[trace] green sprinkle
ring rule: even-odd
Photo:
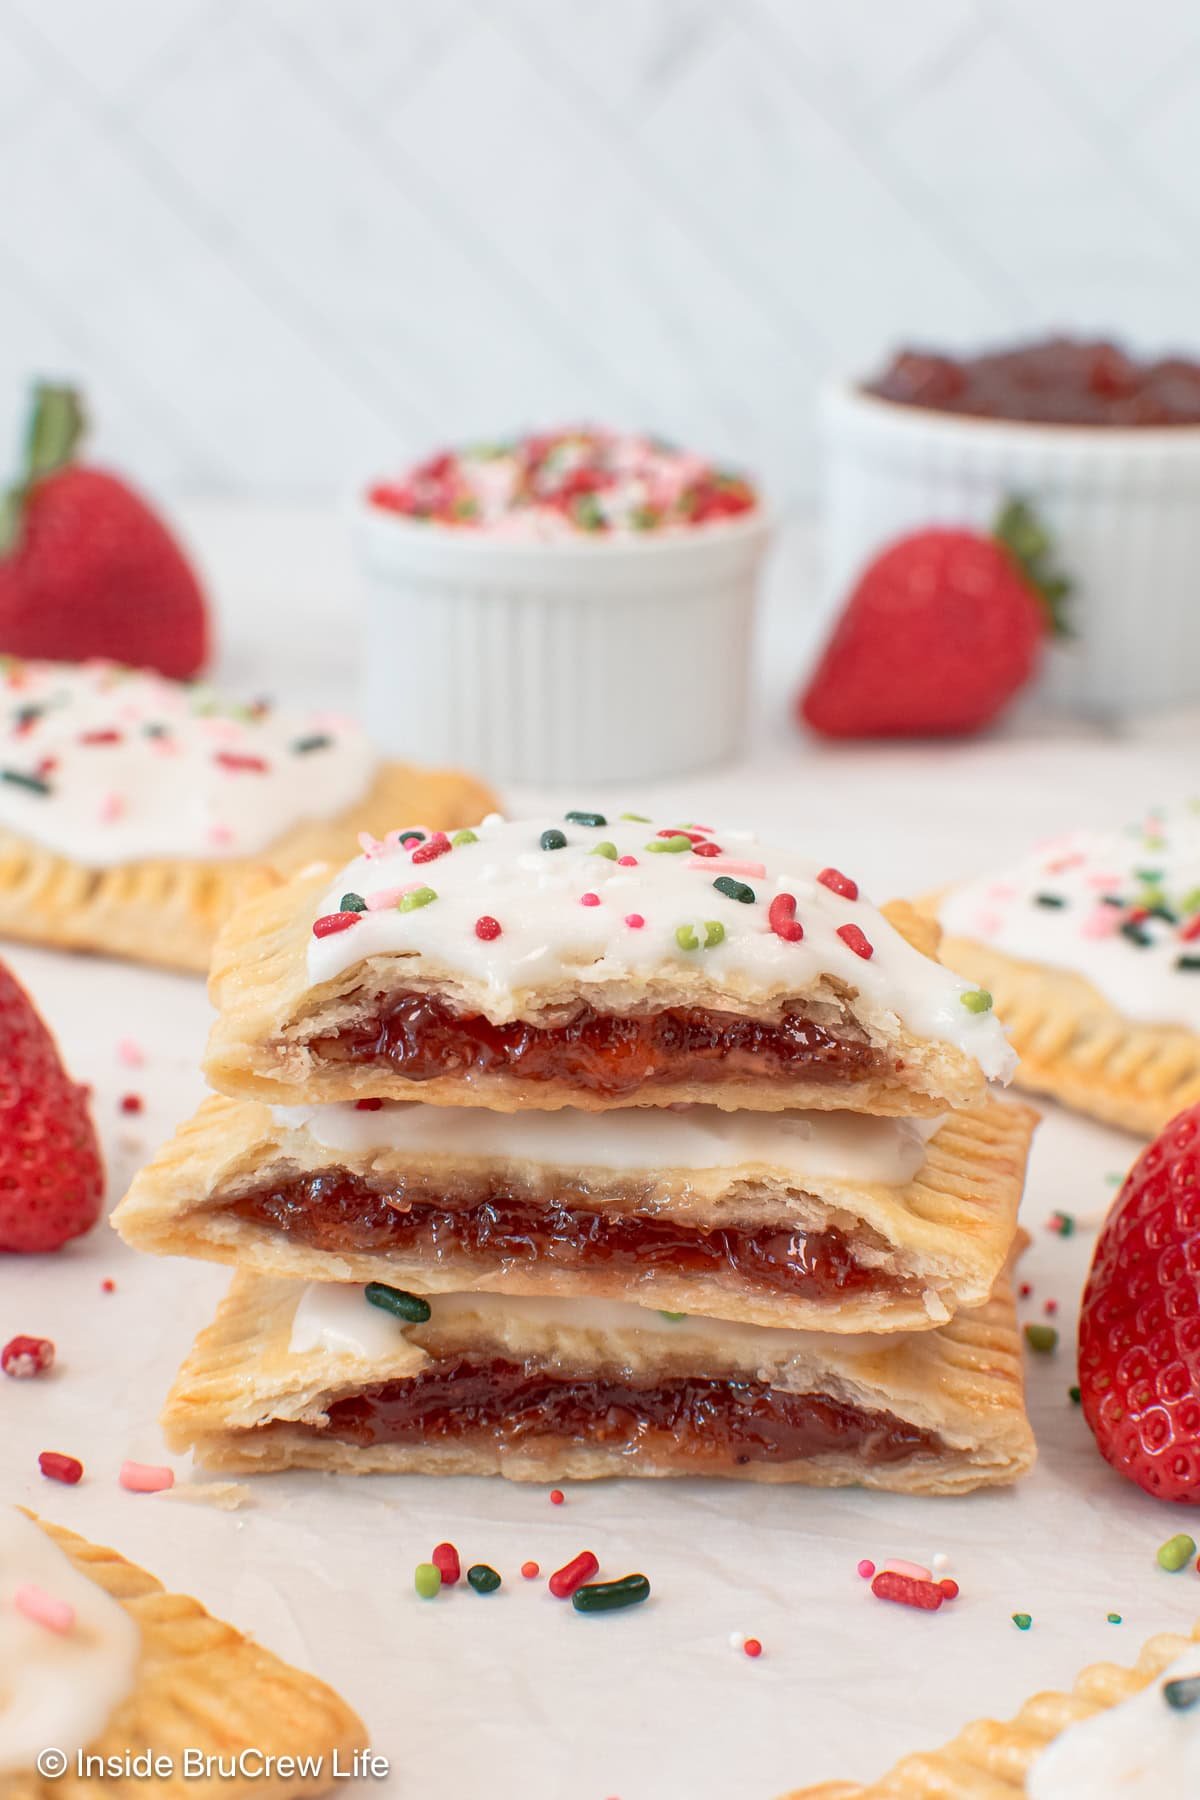
[[[1032,1620],[1031,1615],[1024,1613],[1014,1613],[1011,1617],[1014,1624],[1020,1631],[1027,1631],[1031,1628]]]
[[[1164,1684],[1162,1690],[1164,1700],[1173,1710],[1188,1710],[1200,1701],[1200,1676],[1174,1678]]]
[[[1164,1542],[1156,1551],[1156,1560],[1159,1566],[1168,1572],[1177,1572],[1186,1566],[1196,1554],[1197,1548],[1195,1540],[1186,1533],[1179,1533]]]
[[[49,783],[37,776],[4,768],[0,773],[0,779],[12,785],[43,795],[49,794],[51,790]]]
[[[398,903],[398,911],[407,912],[426,906],[438,898],[436,891],[428,886],[422,886],[403,895]]]
[[[1024,1328],[1024,1336],[1031,1349],[1041,1354],[1052,1353],[1058,1346],[1058,1332],[1055,1327],[1041,1323],[1027,1323]]]
[[[1064,897],[1047,893],[1040,893],[1034,896],[1034,903],[1040,906],[1050,908],[1063,908],[1067,904]]]
[[[1048,1222],[1048,1227],[1057,1234],[1065,1238],[1073,1235],[1076,1228],[1075,1216],[1059,1209],[1052,1213]]]
[[[589,854],[602,856],[610,860],[616,860],[618,855],[617,846],[609,840],[604,840],[592,848]]]
[[[473,1590],[479,1594],[489,1594],[495,1592],[502,1584],[502,1578],[495,1569],[483,1563],[471,1566],[467,1571],[466,1579]]]
[[[1189,914],[1200,911],[1200,886],[1189,890],[1180,900],[1180,909],[1182,913]]]
[[[565,834],[559,828],[549,828],[542,832],[539,840],[540,848],[545,851],[559,850],[566,847],[567,841]]]
[[[687,1318],[687,1314],[683,1312],[678,1312],[668,1311],[660,1309],[660,1316],[664,1319],[671,1322],[680,1322]]]
[[[721,921],[709,920],[704,922],[704,937],[701,941],[695,926],[690,923],[678,926],[675,932],[675,941],[680,948],[686,951],[692,951],[702,948],[711,948],[722,942],[725,936],[725,929]]]
[[[1114,1625],[1118,1625],[1123,1622],[1122,1617],[1119,1613],[1111,1612],[1106,1615],[1107,1622]]]
[[[366,901],[362,896],[354,892],[346,892],[341,898],[339,905],[339,911],[361,913],[367,910]]]
[[[607,819],[603,814],[596,812],[573,810],[565,813],[565,820],[586,827],[599,828],[607,825]]]
[[[575,1610],[582,1613],[595,1613],[621,1609],[644,1602],[650,1595],[650,1582],[643,1574],[632,1574],[620,1579],[581,1586],[572,1594],[572,1603]]]
[[[413,828],[399,832],[398,840],[403,846],[411,842],[423,842],[426,838],[425,831]]]
[[[325,734],[313,734],[295,740],[291,747],[293,752],[297,754],[307,754],[330,747],[333,741],[331,737]]]
[[[366,1285],[364,1292],[365,1298],[369,1303],[408,1323],[424,1323],[431,1317],[431,1309],[428,1301],[415,1295],[380,1282],[373,1282]]]
[[[651,822],[647,815],[642,815],[631,812],[624,812],[619,816],[623,820],[645,823]]]
[[[1072,1385],[1068,1390],[1069,1397],[1072,1404],[1077,1405],[1081,1405],[1081,1388],[1077,1385]]]
[[[991,1009],[993,1004],[993,998],[990,992],[981,989],[964,992],[960,996],[961,1004],[970,1012],[976,1014],[985,1013]]]
[[[417,1593],[421,1598],[428,1600],[435,1598],[439,1594],[442,1584],[442,1575],[438,1567],[431,1563],[421,1563],[416,1566],[414,1573],[414,1586]]]
[[[713,885],[714,889],[733,900],[747,904],[753,904],[756,899],[755,891],[746,884],[728,876],[721,876],[714,880]]]
[[[457,847],[479,841],[476,833],[469,829],[464,829],[455,833],[451,839],[452,846]]]
[[[677,853],[688,851],[691,847],[691,839],[685,834],[680,833],[666,838],[656,838],[648,842],[644,847],[646,851],[654,853]]]
[[[1176,958],[1174,966],[1178,971],[1192,972],[1200,969],[1200,956],[1192,954],[1185,954]]]

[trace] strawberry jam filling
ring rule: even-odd
[[[672,1008],[650,1014],[623,1016],[602,1013],[584,1005],[567,1024],[539,1026],[519,1021],[496,1025],[480,1015],[457,1015],[440,999],[425,994],[400,993],[383,1001],[373,1018],[347,1025],[331,1036],[315,1039],[310,1048],[324,1060],[389,1066],[410,1081],[506,1074],[528,1082],[560,1082],[608,1098],[624,1096],[657,1084],[797,1077],[826,1082],[862,1078],[897,1067],[869,1044],[838,1037],[816,1022],[791,1012],[772,1022],[702,1008]]]
[[[710,1275],[793,1296],[824,1298],[860,1292],[903,1289],[898,1279],[859,1263],[842,1233],[834,1227],[812,1232],[774,1225],[699,1230],[663,1217],[525,1200],[485,1187],[454,1197],[411,1196],[401,1184],[381,1192],[356,1175],[339,1170],[298,1176],[239,1198],[227,1210],[322,1252],[400,1251],[436,1265],[459,1256],[495,1259],[507,1267],[543,1265],[635,1276],[656,1271],[676,1276]]]
[[[897,1463],[941,1448],[939,1438],[888,1413],[872,1411],[826,1395],[785,1391],[760,1380],[696,1376],[643,1383],[606,1375],[575,1376],[499,1359],[479,1362],[466,1358],[442,1361],[413,1378],[377,1384],[330,1404],[321,1434],[363,1446],[488,1437],[509,1448],[525,1440],[550,1437],[614,1449],[663,1454],[698,1467],[791,1462],[835,1454],[850,1455],[866,1466]]]

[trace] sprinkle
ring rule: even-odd
[[[931,1580],[931,1572],[928,1567],[903,1559],[892,1559],[883,1565],[883,1572],[888,1573],[896,1573],[907,1577],[912,1580],[927,1581]]]
[[[458,1551],[453,1543],[448,1541],[437,1544],[431,1554],[431,1562],[438,1569],[442,1586],[451,1587],[459,1581],[461,1574],[461,1565]]]
[[[594,907],[600,904],[600,896],[594,892],[585,892],[580,899],[580,904],[586,907]]]
[[[685,836],[691,845],[704,841],[705,833],[694,828],[680,827],[660,829],[656,835],[659,839],[672,841],[679,836]]]
[[[55,1357],[55,1345],[51,1339],[17,1334],[0,1351],[0,1371],[14,1379],[30,1379],[48,1372],[52,1369]]]
[[[645,921],[644,916],[635,912],[625,916],[624,923],[631,929],[640,929],[644,927]]]
[[[803,939],[804,934],[802,925],[795,919],[796,907],[796,897],[790,893],[782,892],[773,899],[768,910],[768,922],[775,935],[788,942],[797,942]]]
[[[1114,1625],[1118,1625],[1123,1622],[1122,1617],[1119,1613],[1111,1612],[1106,1615],[1107,1622]]]
[[[547,1584],[551,1593],[557,1598],[563,1599],[570,1598],[576,1590],[598,1572],[599,1562],[594,1553],[585,1549],[550,1576]]]
[[[730,1634],[729,1641],[730,1647],[736,1651],[742,1651],[746,1640],[745,1634],[735,1631]]]
[[[1018,1292],[1021,1299],[1027,1299],[1031,1296],[1033,1291],[1030,1283],[1026,1282],[1021,1282]]]
[[[603,828],[607,823],[606,816],[599,812],[572,810],[564,814],[566,822],[572,823],[591,828]]]
[[[444,832],[436,831],[412,852],[411,861],[413,865],[421,865],[432,861],[450,852],[452,844]]]
[[[722,847],[714,842],[692,842],[692,854],[694,858],[715,859],[723,856]],[[753,872],[765,875],[765,866],[755,865]],[[729,872],[739,872],[734,864],[729,864]],[[743,873],[752,872],[748,869],[742,869]],[[687,866],[695,866],[694,863]]]
[[[364,1297],[368,1303],[379,1308],[408,1323],[425,1323],[431,1316],[431,1308],[428,1301],[410,1293],[380,1282],[367,1283],[364,1289]]]
[[[321,938],[345,931],[358,922],[359,914],[355,912],[335,912],[323,916],[314,921],[312,932],[314,937]]]
[[[295,740],[290,747],[294,754],[309,754],[330,747],[333,741],[327,734],[317,733]]]
[[[1162,1689],[1163,1698],[1173,1710],[1188,1710],[1200,1701],[1200,1676],[1178,1677],[1164,1683]]]
[[[339,911],[361,913],[367,910],[367,902],[356,892],[351,891],[342,895],[339,904]]]
[[[480,940],[487,942],[495,941],[501,934],[502,929],[499,922],[493,917],[489,915],[482,915],[476,920],[474,928],[475,934]]]
[[[225,750],[218,750],[213,757],[217,764],[231,772],[267,773],[270,767],[265,759],[256,755]]]
[[[1031,1322],[1024,1325],[1024,1336],[1030,1348],[1040,1354],[1048,1354],[1056,1350],[1058,1343],[1058,1331],[1054,1326]]]
[[[142,1097],[135,1093],[127,1093],[119,1100],[119,1109],[122,1114],[131,1115],[141,1114],[144,1109],[144,1103]]]
[[[386,841],[377,839],[369,832],[363,831],[358,834],[357,840],[364,856],[369,860],[373,860],[383,855],[389,847]]]
[[[549,1495],[550,1503],[554,1505],[562,1505],[566,1499],[562,1489],[552,1489]]]
[[[756,1659],[762,1655],[762,1644],[757,1638],[749,1637],[744,1640],[742,1648],[744,1653],[748,1658]]]
[[[545,851],[559,850],[567,846],[567,840],[565,834],[557,828],[550,828],[542,832],[539,840],[540,848]]]
[[[993,1004],[992,995],[986,990],[978,989],[961,993],[959,997],[962,1005],[970,1012],[976,1014],[985,1013],[991,1009]]]
[[[455,832],[450,841],[453,847],[459,847],[479,841],[476,832],[470,829],[463,829]]]
[[[1194,972],[1200,969],[1200,956],[1192,955],[1181,955],[1175,959],[1174,966],[1176,970],[1183,972]]]
[[[152,1493],[164,1491],[173,1487],[175,1480],[174,1473],[169,1467],[143,1464],[126,1460],[122,1465],[119,1474],[119,1484],[127,1491],[138,1493]]]
[[[860,1578],[867,1580],[871,1579],[876,1571],[876,1565],[869,1559],[861,1559],[856,1566],[856,1571]]]
[[[1069,1399],[1073,1405],[1081,1405],[1081,1388],[1077,1385],[1073,1385],[1068,1388]]]
[[[396,833],[396,841],[400,846],[406,847],[411,843],[420,843],[426,841],[426,832],[415,828],[409,828]]]
[[[931,1558],[931,1568],[936,1573],[943,1573],[950,1567],[950,1558],[945,1552],[937,1552]]]
[[[523,1578],[530,1580],[536,1579],[540,1573],[540,1566],[535,1560],[528,1560],[522,1564],[520,1572]]]
[[[725,936],[725,927],[720,921],[706,919],[703,923],[704,936],[702,941],[695,925],[691,923],[684,924],[677,927],[674,935],[677,944],[683,951],[693,951],[700,948],[712,948],[722,942]]]
[[[1059,1210],[1052,1212],[1047,1222],[1047,1229],[1065,1238],[1073,1235],[1076,1227],[1076,1219],[1072,1214]]]
[[[617,1580],[580,1586],[572,1593],[572,1604],[575,1610],[582,1613],[595,1613],[621,1609],[644,1602],[650,1595],[650,1583],[644,1574],[632,1574]]]
[[[1161,1544],[1156,1553],[1156,1561],[1161,1568],[1169,1572],[1177,1572],[1187,1565],[1196,1553],[1197,1547],[1195,1540],[1186,1533],[1178,1533]]]
[[[78,1484],[84,1472],[83,1465],[78,1459],[59,1453],[44,1450],[38,1457],[39,1469],[44,1477],[70,1485]]]
[[[619,816],[623,820],[644,823],[651,822],[648,816],[638,814],[631,812],[624,812]]]
[[[437,1597],[442,1587],[443,1579],[440,1569],[431,1561],[417,1564],[414,1571],[414,1588],[420,1597],[427,1600]]]
[[[710,872],[723,873],[727,875],[763,878],[766,874],[766,866],[760,862],[745,861],[721,856],[717,846],[700,844],[694,847],[693,858],[686,866],[690,868],[705,867]]]
[[[865,960],[870,960],[874,953],[873,946],[859,927],[854,924],[848,924],[838,928],[836,935],[843,941],[852,952]]]
[[[1041,893],[1034,896],[1034,904],[1047,908],[1059,909],[1066,907],[1066,901],[1064,897],[1046,893]]]
[[[435,901],[438,897],[436,891],[427,886],[420,886],[404,894],[399,903],[398,910],[403,913],[421,908]]]
[[[721,875],[712,883],[714,889],[731,899],[746,904],[753,904],[756,899],[755,891],[746,884],[726,875]]]
[[[485,1564],[477,1564],[470,1567],[467,1572],[467,1581],[474,1592],[483,1595],[495,1592],[502,1585],[502,1579],[495,1569]]]
[[[830,867],[822,870],[815,878],[818,882],[843,898],[853,901],[859,897],[858,884],[834,868]]]
[[[672,1323],[684,1321],[688,1315],[684,1312],[670,1311],[659,1309],[659,1316]]]
[[[103,797],[99,810],[99,818],[102,823],[114,823],[126,813],[127,805],[124,796],[114,792],[110,792]]]
[[[376,1111],[381,1109],[383,1105],[383,1099],[376,1097],[364,1097],[355,1101],[355,1109],[365,1111]]]
[[[141,1067],[145,1061],[145,1054],[136,1040],[127,1037],[120,1040],[116,1047],[116,1058],[127,1067]]]
[[[631,854],[621,855],[617,860],[618,866],[625,867],[634,867],[638,866],[638,859]]]
[[[947,1600],[952,1600],[958,1597],[960,1591],[959,1584],[953,1578],[943,1577],[937,1584]]]
[[[1019,1631],[1028,1631],[1032,1623],[1032,1616],[1026,1613],[1014,1613],[1011,1617],[1012,1621]]]
[[[0,769],[0,780],[40,795],[48,795],[51,791],[50,784],[38,776],[8,769]]]
[[[603,857],[609,860],[616,861],[618,857],[617,846],[609,840],[605,840],[593,847],[589,854]]]
[[[59,1635],[67,1635],[74,1629],[76,1621],[76,1610],[67,1602],[53,1597],[35,1584],[23,1584],[13,1592],[12,1601],[14,1608],[30,1620]]]
[[[658,837],[647,842],[644,847],[646,851],[654,853],[662,853],[677,854],[691,849],[691,839],[684,833],[675,833],[665,837]]]
[[[1043,1310],[1046,1315],[1052,1317],[1058,1312],[1058,1302],[1055,1298],[1050,1298],[1045,1301]]]
[[[414,891],[416,883],[408,886],[399,886],[376,890],[366,897],[366,910],[373,912],[394,909],[398,906],[405,893]]]
[[[871,1592],[879,1598],[923,1610],[936,1611],[943,1605],[944,1596],[939,1586],[929,1581],[910,1578],[904,1575],[883,1570],[876,1574],[871,1584]]]

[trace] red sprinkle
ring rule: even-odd
[[[638,859],[632,855],[623,855],[617,859],[618,866],[629,867],[638,866]]]
[[[443,1587],[453,1586],[459,1581],[461,1574],[461,1566],[459,1554],[455,1546],[448,1541],[439,1544],[433,1549],[430,1560],[440,1570]]]
[[[256,755],[225,750],[216,751],[214,760],[221,766],[232,771],[262,773],[268,772],[269,766],[266,760]]]
[[[940,1580],[937,1584],[943,1594],[947,1600],[952,1600],[958,1597],[960,1591],[959,1584],[952,1578],[947,1577]]]
[[[859,927],[854,924],[847,924],[837,929],[837,936],[856,954],[865,960],[869,960],[873,955],[873,946]]]
[[[123,1095],[119,1103],[120,1111],[124,1114],[136,1115],[142,1113],[144,1104],[141,1096],[133,1093]]]
[[[55,1345],[51,1339],[24,1335],[13,1336],[0,1352],[0,1368],[7,1375],[15,1379],[27,1379],[46,1373],[53,1367],[55,1356]]]
[[[882,1570],[874,1577],[870,1589],[876,1597],[923,1610],[938,1610],[946,1596],[937,1584]]]
[[[625,924],[632,929],[640,929],[644,927],[645,923],[643,915],[635,912],[625,916]]]
[[[705,841],[697,842],[693,841],[692,848],[692,854],[703,857],[716,857],[724,854],[721,846],[711,841]]]
[[[502,929],[498,921],[493,916],[483,915],[475,923],[474,931],[477,937],[483,941],[488,942],[493,941],[499,937]]]
[[[101,729],[80,733],[79,743],[90,746],[115,744],[122,741],[122,734],[114,729]]]
[[[593,892],[586,892],[581,897],[581,904],[586,907],[594,907],[600,905],[600,899],[599,895]]]
[[[355,1103],[356,1110],[371,1111],[381,1110],[383,1103],[382,1099],[377,1097],[359,1098]]]
[[[1027,1282],[1022,1282],[1019,1287],[1019,1297],[1022,1299],[1028,1299],[1031,1295],[1033,1290],[1031,1284]]]
[[[116,1292],[116,1282],[111,1278],[104,1278],[100,1284],[102,1293],[110,1294]]]
[[[452,846],[445,832],[436,831],[427,840],[419,844],[412,853],[411,862],[415,865],[428,863],[449,852]]]
[[[1058,1303],[1056,1299],[1050,1298],[1044,1304],[1044,1311],[1047,1316],[1053,1316],[1057,1313],[1058,1307]]]
[[[1193,941],[1200,936],[1200,913],[1196,913],[1180,930],[1179,937],[1184,941]]]
[[[599,1564],[597,1557],[591,1551],[585,1550],[549,1576],[548,1583],[549,1591],[556,1597],[562,1599],[569,1598],[579,1586],[588,1581],[598,1572]]]
[[[874,1562],[868,1559],[861,1559],[857,1565],[857,1572],[860,1577],[864,1579],[869,1579],[874,1576],[876,1569]]]
[[[315,937],[320,938],[345,931],[358,922],[362,915],[353,911],[338,911],[321,917],[314,921],[312,930]]]
[[[804,935],[803,927],[795,917],[797,903],[795,896],[789,893],[780,893],[772,901],[768,910],[768,920],[771,930],[784,941],[791,942],[801,941]]]
[[[693,846],[703,841],[705,833],[685,829],[681,827],[662,829],[656,832],[656,836],[661,839],[668,839],[680,836],[685,836]]]
[[[562,1490],[556,1488],[550,1492],[549,1497],[551,1504],[560,1505],[564,1504],[565,1496]]]
[[[829,867],[822,870],[816,877],[817,881],[841,897],[852,901],[858,898],[859,893],[858,884],[835,868]]]
[[[762,1644],[758,1639],[751,1637],[745,1639],[742,1647],[745,1655],[753,1659],[758,1658],[762,1653]]]
[[[84,1471],[82,1463],[73,1457],[50,1451],[39,1453],[38,1462],[41,1473],[48,1478],[69,1485],[76,1485],[81,1479]]]
[[[530,1580],[536,1579],[540,1573],[540,1566],[536,1561],[528,1560],[521,1565],[521,1574],[525,1579]]]

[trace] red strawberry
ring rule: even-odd
[[[172,678],[187,679],[199,673],[209,654],[209,629],[204,595],[178,544],[152,509],[118,477],[71,461],[85,422],[74,391],[42,385],[35,390],[24,478],[6,497],[0,520],[0,654],[68,661],[98,658],[154,669]]]
[[[938,736],[972,732],[989,723],[1036,672],[1044,638],[1057,623],[1055,609],[1067,591],[1066,581],[1047,570],[1050,542],[1025,505],[1016,501],[1004,509],[993,538],[966,529],[926,529],[899,540],[876,557],[858,581],[798,705],[798,714],[813,730],[836,737]]]
[[[66,1241],[89,1230],[99,1217],[104,1181],[100,1151],[87,1106],[86,1090],[72,1082],[60,1060],[56,1043],[23,989],[4,965],[0,963],[0,1251],[37,1252],[59,1249]]]
[[[1079,1382],[1083,1411],[1103,1456],[1118,1471],[1158,1498],[1200,1503],[1200,1104],[1179,1114],[1136,1161],[1099,1236],[1083,1300],[1079,1331]]]

